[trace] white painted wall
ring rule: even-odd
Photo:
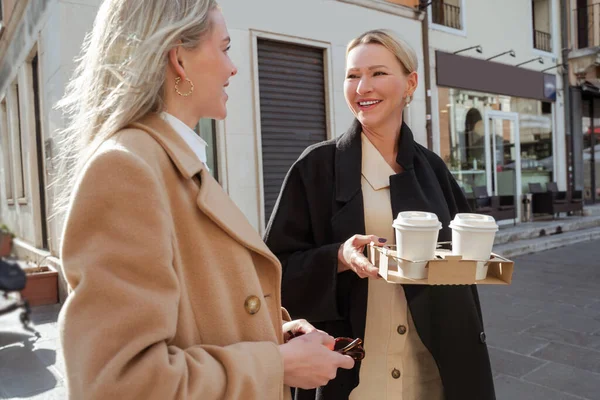
[[[256,228],[261,230],[264,224],[261,203],[262,190],[259,164],[260,158],[257,123],[258,82],[255,78],[256,65],[252,35],[267,34],[297,43],[311,43],[327,49],[327,68],[326,75],[331,125],[330,138],[340,135],[347,129],[353,117],[344,100],[343,91],[346,45],[351,39],[369,29],[382,28],[395,29],[418,53],[421,83],[407,112],[407,118],[419,142],[426,143],[425,122],[425,103],[422,60],[421,22],[365,7],[334,0],[283,1],[279,0],[221,0],[220,4],[227,21],[232,41],[231,56],[239,71],[229,87],[228,118],[223,122],[217,122],[219,167],[226,190]],[[11,58],[15,70],[9,81],[13,80],[36,42],[38,47],[40,75],[42,131],[46,140],[52,142],[55,133],[64,127],[63,115],[53,108],[61,97],[75,65],[73,60],[79,53],[84,36],[91,29],[100,0],[48,0],[49,4],[37,26],[32,28],[24,44],[13,43],[15,57]],[[10,208],[0,203],[0,219],[15,228],[18,236],[34,246],[40,246],[35,236],[38,229],[33,211],[24,207]],[[58,255],[63,220],[54,218],[49,221],[50,248],[53,254]],[[50,177],[56,172],[53,163],[47,162],[44,169]],[[56,155],[56,143],[44,147],[51,150],[46,159]],[[53,188],[48,188],[47,204],[51,204],[54,198]],[[27,177],[31,188],[37,185],[36,177]],[[35,152],[27,156],[35,162]],[[33,141],[36,137],[33,131],[29,140]],[[0,87],[0,95],[7,89]],[[30,5],[40,0],[30,0]],[[28,170],[34,171],[34,164]]]
[[[552,26],[551,30],[553,53],[548,53],[533,48],[532,1],[516,0],[488,1],[476,0],[461,0],[464,26],[460,32],[431,24],[429,48],[432,84],[432,103],[434,151],[440,152],[439,105],[436,78],[436,69],[435,50],[442,50],[450,53],[479,44],[483,47],[483,53],[479,54],[474,49],[459,54],[476,58],[485,59],[511,49],[515,50],[516,58],[511,57],[507,54],[492,61],[514,65],[541,56],[544,60],[544,65],[535,61],[520,67],[539,71],[561,63],[560,16],[559,0],[549,0],[551,10]],[[564,117],[564,103],[562,94],[558,94],[554,109],[554,134],[555,178],[561,190],[566,189],[566,167]],[[558,69],[552,69],[545,73],[556,74],[557,80],[557,91],[562,90],[562,81]]]
[[[6,60],[11,61],[5,70],[10,71],[1,82],[0,95],[7,95],[7,109],[15,108],[15,103],[8,89],[13,82],[18,81],[21,107],[21,128],[24,152],[25,180],[27,196],[27,204],[7,205],[3,189],[0,199],[0,219],[13,229],[19,239],[32,248],[40,248],[42,243],[37,162],[35,122],[34,117],[31,67],[29,63],[33,50],[37,47],[38,55],[42,132],[47,141],[51,139],[56,131],[65,127],[61,113],[53,109],[56,103],[63,95],[65,86],[74,68],[73,59],[78,55],[85,33],[91,28],[100,0],[30,0],[25,11],[21,24],[22,36],[17,35],[8,48]],[[54,254],[58,254],[62,222],[52,218],[49,223],[50,249]],[[53,190],[47,189],[47,215],[52,214]],[[54,171],[50,162],[45,167],[49,181]],[[4,188],[4,171],[3,171],[1,184]]]
[[[5,64],[2,69],[3,73],[0,89],[0,95],[6,99],[8,114],[17,117],[17,106],[16,95],[11,88],[13,84],[17,83],[19,88],[20,125],[25,195],[24,201],[15,200],[14,204],[8,205],[4,191],[6,170],[2,174],[2,195],[0,201],[1,218],[18,237],[33,246],[41,246],[41,235],[38,228],[40,220],[39,195],[36,145],[35,140],[35,116],[33,110],[33,100],[31,67],[29,63],[32,53],[36,47],[37,32],[39,29],[40,19],[33,16],[44,14],[53,5],[52,1],[29,2],[21,26],[17,29],[15,39],[7,49],[6,60],[11,60],[10,64]],[[17,121],[9,118],[8,122],[9,130],[13,131],[13,142],[12,157],[17,163],[19,151],[15,139],[18,134]],[[16,180],[20,179],[14,167],[13,179],[16,187]],[[3,148],[2,156],[5,156]]]
[[[59,0],[56,6],[49,10],[48,16],[40,30],[40,68],[42,72],[41,84],[42,122],[42,129],[45,137],[51,141],[51,145],[45,147],[52,152],[46,156],[47,161],[57,154],[57,144],[53,139],[58,131],[64,128],[65,121],[61,112],[54,108],[57,102],[63,97],[66,85],[72,75],[75,65],[74,60],[80,53],[81,46],[86,33],[91,29],[101,0]],[[49,219],[50,249],[54,254],[58,254],[62,232],[63,220],[59,216]],[[47,190],[47,201],[50,206],[55,199],[53,186]],[[46,167],[47,175],[52,177],[56,171],[53,164],[49,161]],[[51,209],[49,215],[55,211]]]
[[[516,53],[516,59],[506,55],[496,59],[493,61],[514,65],[540,55],[545,56],[545,64],[528,64],[527,68],[539,70],[553,65],[551,57],[558,57],[561,53],[556,51],[560,46],[560,17],[559,0],[550,0],[552,12],[552,37],[554,54],[542,52],[533,48],[533,34],[531,2],[522,0],[505,0],[501,2],[484,0],[461,0],[463,5],[462,10],[464,14],[464,32],[449,33],[444,26],[440,31],[434,24],[430,33],[430,46],[434,49],[441,49],[451,52],[475,45],[482,45],[484,54],[478,54],[474,50],[460,54],[484,59],[513,48]]]
[[[230,54],[239,71],[229,87],[228,117],[223,125],[227,158],[226,173],[227,187],[230,195],[257,229],[262,229],[264,225],[261,202],[262,191],[259,172],[260,157],[255,124],[258,116],[253,106],[258,85],[254,78],[255,61],[253,57],[252,35],[264,33],[274,34],[283,39],[301,44],[308,41],[328,49],[328,60],[330,67],[330,107],[333,111],[332,123],[333,127],[332,137],[342,134],[349,126],[353,117],[346,104],[343,93],[343,86],[345,67],[345,47],[351,39],[368,30],[378,28],[394,29],[417,51],[420,67],[421,84],[409,109],[409,121],[418,141],[426,144],[425,119],[425,102],[422,65],[421,24],[417,21],[371,9],[334,0],[306,0],[302,1],[256,0],[251,1],[221,0],[220,4],[224,13],[232,39],[232,47]]]

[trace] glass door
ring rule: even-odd
[[[600,201],[600,99],[592,97],[582,100],[582,112],[583,154],[584,198],[587,203],[594,203]]]
[[[518,113],[495,111],[487,111],[485,115],[485,145],[486,161],[485,165],[488,195],[493,196],[513,196],[517,212],[517,221],[521,218],[520,198],[523,191],[521,185],[521,156]]]

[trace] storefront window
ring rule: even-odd
[[[549,103],[528,99],[520,99],[514,98],[511,103],[512,109],[519,113],[519,125],[521,149],[521,180],[523,193],[529,192],[529,183],[540,183],[545,189],[545,184],[553,180],[554,161],[553,156],[553,138],[552,105]]]
[[[440,129],[440,154],[459,184],[467,194],[473,191],[474,186],[490,186],[493,192],[517,193],[516,188],[509,188],[505,185],[516,185],[516,164],[518,157],[521,161],[521,193],[529,193],[529,183],[545,183],[553,180],[553,152],[552,139],[553,125],[551,104],[535,100],[516,98],[507,96],[439,87]],[[516,112],[520,126],[517,132],[515,121],[508,118],[514,118]],[[488,121],[486,142],[486,116],[492,116]],[[517,144],[520,144],[519,158],[517,155]]]
[[[584,199],[589,202],[594,200],[592,196],[593,192],[596,191],[595,201],[600,201],[600,99],[592,98],[582,101],[582,123],[583,145],[583,159],[584,189]]]

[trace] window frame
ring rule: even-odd
[[[552,51],[549,52],[535,48],[535,31],[534,10],[533,6],[534,0],[529,2],[530,6],[529,14],[531,18],[529,18],[530,22],[530,41],[532,50],[535,55],[546,57],[551,57],[554,61],[558,57],[556,51],[560,47],[560,43],[557,43],[559,34],[557,32],[557,26],[555,18],[558,13],[557,4],[555,0],[546,0],[549,4],[550,15],[549,16],[550,29]]]
[[[12,140],[8,120],[8,104],[5,95],[0,101],[0,131],[2,147],[7,150],[2,153],[4,168],[4,185],[5,195],[8,205],[14,205],[15,203],[14,179],[12,153]]]
[[[17,157],[12,157],[13,187],[16,191],[12,192],[16,202],[21,205],[26,205],[28,202],[25,168],[26,168],[24,153],[22,124],[22,113],[21,104],[20,85],[17,78],[11,84],[9,88],[10,94],[8,104],[8,122],[11,139],[11,146],[12,154]]]
[[[256,164],[258,180],[257,194],[258,198],[258,230],[261,235],[265,232],[267,223],[265,212],[264,184],[262,148],[262,136],[260,102],[259,71],[258,60],[258,39],[274,40],[296,45],[307,46],[317,48],[323,51],[324,72],[325,106],[325,112],[327,120],[327,140],[332,139],[336,132],[334,119],[335,113],[333,98],[335,93],[333,82],[335,82],[333,75],[333,47],[331,43],[312,39],[250,29],[253,85],[255,134]]]
[[[466,8],[465,6],[466,0],[460,0],[460,4],[461,29],[457,29],[449,27],[444,25],[438,24],[433,22],[432,10],[433,4],[433,0],[429,6],[430,8],[427,13],[428,22],[431,29],[451,34],[465,37],[467,36],[466,19]],[[443,4],[444,1],[445,0],[441,0]]]
[[[215,119],[203,119],[194,127],[194,132],[205,141],[207,142],[207,163],[208,161],[209,151],[212,155],[213,165],[208,167],[210,168],[210,173],[216,181],[220,182],[220,176],[218,142],[218,135],[216,123]],[[200,128],[202,120],[210,121],[210,127],[212,138],[212,144],[208,142],[204,137],[203,139]]]

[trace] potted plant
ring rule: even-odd
[[[48,265],[44,265],[28,262],[23,269],[27,276],[27,280],[25,288],[21,292],[21,296],[28,301],[30,306],[35,306],[53,304],[58,303],[58,273],[55,269]]]
[[[5,257],[11,254],[12,248],[12,243],[14,235],[7,226],[3,224],[0,227],[0,257]]]

